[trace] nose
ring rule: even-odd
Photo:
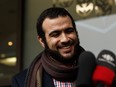
[[[60,39],[62,44],[64,41],[64,43],[69,41],[68,35],[64,33],[63,32]]]

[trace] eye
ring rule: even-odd
[[[54,31],[50,33],[50,36],[53,37],[58,37],[60,35],[60,31]]]
[[[73,32],[74,32],[74,28],[67,28],[65,31],[65,33],[69,34]]]

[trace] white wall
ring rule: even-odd
[[[116,53],[116,39],[115,41],[116,33],[116,15],[108,15],[110,16],[98,17],[89,19],[80,21],[76,21],[77,31],[78,29],[81,44],[85,49],[91,51],[97,56],[101,50],[102,51],[104,49],[106,49],[112,51],[114,53]]]

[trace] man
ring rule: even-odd
[[[40,43],[45,49],[45,50],[38,55],[34,60],[28,69],[21,73],[17,75],[13,78],[13,82],[12,87],[75,87],[75,83],[77,74],[78,66],[78,58],[79,56],[84,50],[80,45],[78,34],[77,30],[76,32],[76,27],[74,21],[72,17],[65,9],[58,7],[54,8],[49,8],[42,12],[37,21],[37,26],[38,40]]]

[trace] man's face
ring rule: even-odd
[[[46,42],[48,47],[51,51],[58,52],[58,54],[60,54],[64,59],[68,59],[72,58],[73,55],[74,57],[75,49],[76,49],[75,46],[76,46],[78,42],[78,38],[75,30],[73,27],[71,20],[68,16],[64,17],[59,16],[58,18],[52,19],[46,18],[43,23],[42,28],[43,26],[43,30],[45,33]],[[45,43],[42,44],[46,45]]]

